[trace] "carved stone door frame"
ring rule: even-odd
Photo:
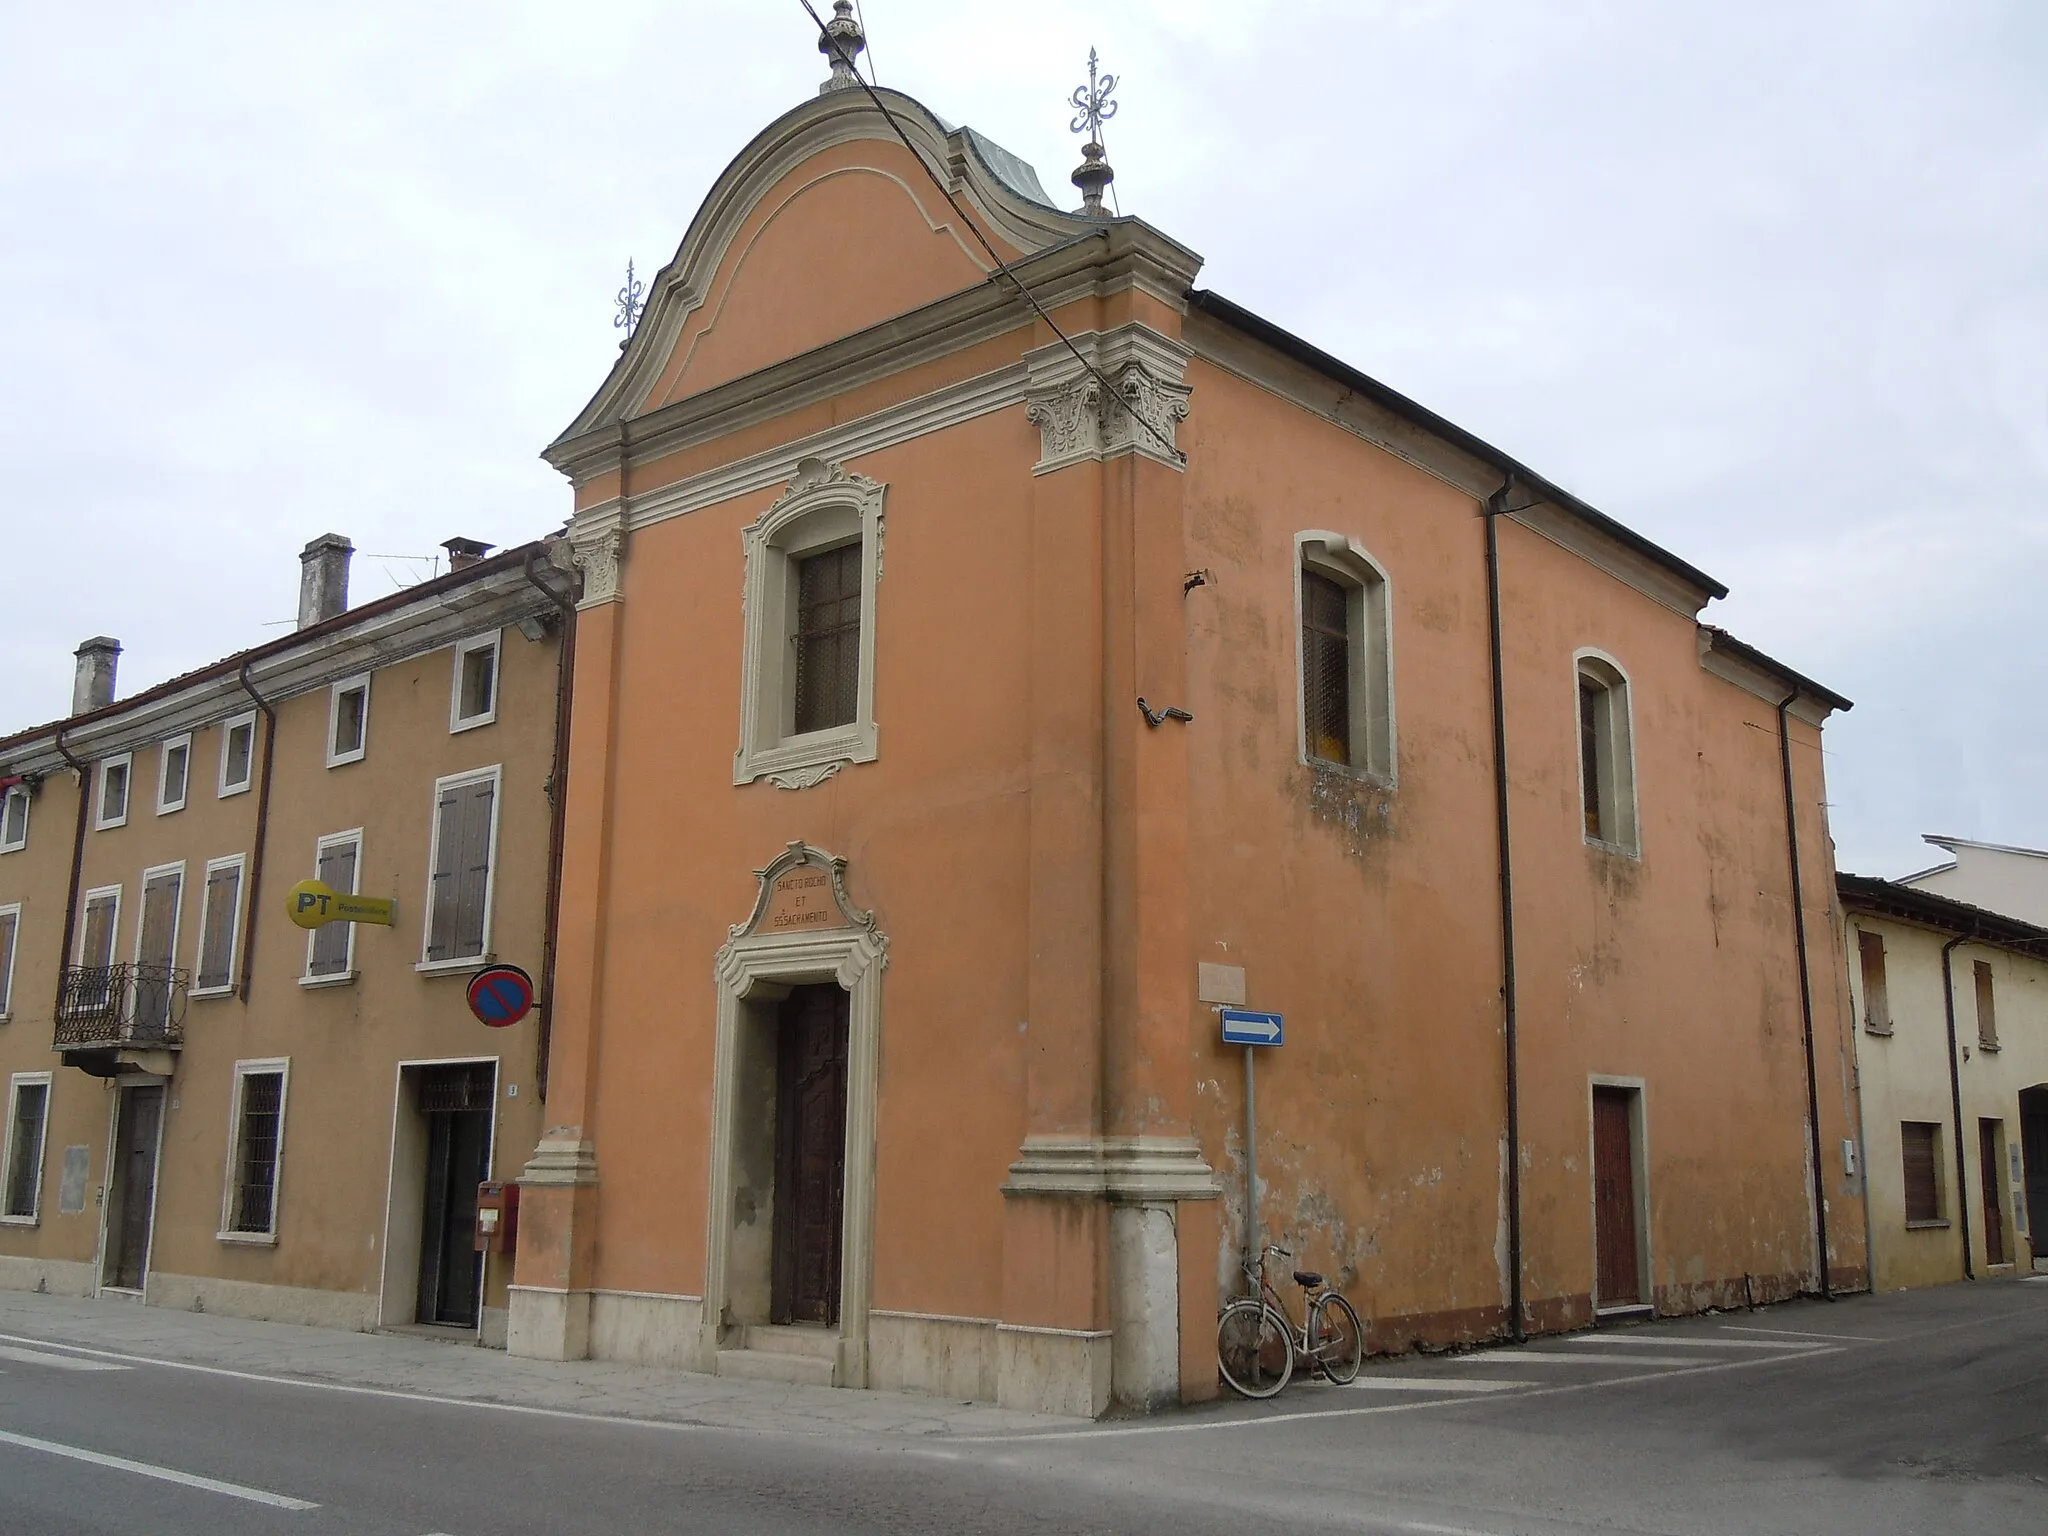
[[[869,1313],[872,1305],[877,1111],[882,973],[887,964],[888,940],[876,927],[874,915],[853,906],[844,889],[845,861],[796,841],[762,871],[753,914],[733,929],[718,958],[706,1260],[699,1368],[715,1371],[718,1350],[729,1345],[733,1247],[742,1033],[748,1004],[779,1000],[793,986],[830,981],[849,995],[848,1053],[840,1298],[835,1385],[867,1386]],[[817,888],[830,899],[823,913],[811,905],[791,924],[788,888],[804,883],[811,871],[825,876]]]

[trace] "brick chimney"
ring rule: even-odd
[[[448,553],[451,572],[461,570],[482,560],[495,546],[484,542],[458,536],[443,542],[442,546]]]
[[[102,708],[114,702],[117,662],[122,646],[113,637],[99,636],[84,641],[75,652],[76,660],[72,714],[78,715]]]
[[[346,537],[329,532],[311,541],[301,552],[302,570],[297,627],[302,630],[336,616],[347,610],[349,565],[354,548]]]

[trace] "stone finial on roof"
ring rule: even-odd
[[[859,84],[854,68],[854,61],[867,44],[860,24],[854,17],[852,0],[835,0],[833,20],[826,24],[817,46],[830,62],[832,74],[818,89],[821,95],[842,89],[857,89]]]
[[[1071,180],[1084,197],[1083,216],[1107,217],[1102,197],[1114,178],[1114,172],[1106,160],[1102,139],[1102,124],[1115,115],[1117,104],[1110,96],[1117,84],[1117,76],[1105,73],[1098,74],[1098,53],[1092,46],[1088,58],[1089,79],[1087,85],[1075,89],[1069,103],[1077,110],[1070,131],[1087,134],[1083,149],[1083,163],[1072,173]]]

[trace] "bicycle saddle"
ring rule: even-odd
[[[1292,1273],[1296,1284],[1306,1288],[1322,1286],[1325,1278],[1321,1273],[1309,1271],[1297,1270]]]

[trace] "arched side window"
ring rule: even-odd
[[[1640,851],[1635,785],[1630,692],[1626,676],[1610,658],[1583,651],[1575,659],[1581,798],[1586,841],[1635,855]]]
[[[1305,762],[1340,768],[1391,786],[1396,768],[1388,584],[1384,571],[1355,541],[1336,533],[1310,532],[1297,535],[1297,596],[1300,631],[1298,658],[1302,757]]]
[[[786,789],[820,782],[846,763],[872,761],[878,753],[878,733],[874,716],[875,599],[881,566],[883,485],[834,465],[806,459],[783,497],[745,531],[745,626],[740,743],[735,760],[736,785],[764,777]]]

